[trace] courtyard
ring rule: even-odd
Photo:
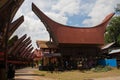
[[[107,72],[94,72],[90,70],[87,71],[75,70],[70,71],[58,72],[59,71],[55,72],[52,73],[48,71],[40,71],[36,68],[27,67],[29,68],[20,69],[16,71],[16,73],[15,80],[120,80],[120,69],[112,68],[113,69]]]

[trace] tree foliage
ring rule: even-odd
[[[106,30],[105,37],[105,41],[106,43],[115,42],[118,44],[120,44],[120,16],[116,16],[112,18]]]

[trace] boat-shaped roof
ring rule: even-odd
[[[114,13],[111,13],[105,17],[106,18],[102,21],[103,22],[95,26],[87,27],[89,28],[78,27],[70,26],[61,24],[54,21],[47,16],[38,8],[33,4],[32,3],[32,8],[33,12],[37,15],[42,22],[43,23],[50,34],[53,40],[54,41],[59,44],[93,44],[97,45],[95,44],[99,45],[104,44],[104,33],[107,25],[110,19],[113,17]]]

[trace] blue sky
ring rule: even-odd
[[[71,26],[80,27],[82,27],[87,26],[81,22],[85,21],[84,20],[89,18],[91,18],[85,15],[81,15],[81,16],[79,15],[75,15],[73,16],[68,17],[68,19],[67,24]]]
[[[90,12],[88,11],[91,11],[92,8],[90,7],[93,7],[96,1],[97,0],[82,0],[80,5],[83,4],[83,7],[81,7],[80,12],[77,14],[72,16],[68,16],[68,20],[67,24],[70,25],[76,26],[77,27],[81,27],[88,26],[90,25],[83,24],[83,22],[85,19],[89,19],[90,17],[86,15]],[[86,7],[86,9],[84,9],[84,6]],[[90,4],[90,5],[89,6],[89,4]],[[88,7],[88,10],[87,8]],[[85,5],[84,5],[84,4],[85,4]]]
[[[36,48],[36,40],[49,40],[49,35],[44,26],[35,14],[32,12],[31,7],[32,2],[38,6],[40,10],[41,10],[48,16],[55,21],[60,23],[63,24],[73,26],[82,27],[86,27],[90,26],[91,27],[100,23],[105,17],[107,15],[112,12],[114,12],[114,7],[115,9],[116,4],[120,3],[120,0],[86,0],[25,0],[24,2],[18,11],[14,19],[14,20],[18,18],[22,15],[24,16],[24,21],[20,27],[18,28],[14,34],[14,35],[18,35],[19,37],[25,34],[26,34],[31,37],[33,46]]]

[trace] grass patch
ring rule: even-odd
[[[112,68],[108,66],[98,66],[96,67],[91,69],[91,71],[96,72],[106,72],[112,70]]]

